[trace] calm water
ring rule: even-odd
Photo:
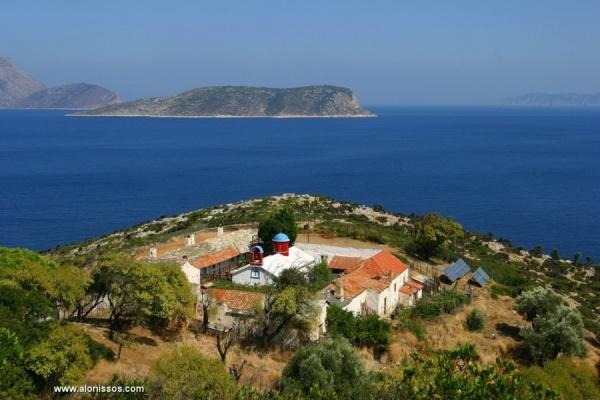
[[[64,117],[61,111],[0,111],[0,245],[28,247],[39,250],[92,237],[156,217],[252,197],[285,192],[319,193],[367,204],[382,203],[389,210],[420,213],[436,211],[453,216],[470,229],[495,233],[527,247],[542,244],[548,250],[557,246],[565,256],[579,250],[600,258],[600,110],[565,110],[470,108],[379,108],[380,118],[350,119],[125,119]]]

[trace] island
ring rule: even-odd
[[[368,117],[376,115],[362,108],[353,92],[348,88],[325,85],[291,88],[273,88],[242,86],[222,86],[204,87],[190,90],[174,96],[147,98],[71,114],[77,116],[159,117],[175,117],[194,118],[217,117],[275,117],[279,118],[292,117]]]
[[[83,83],[66,84],[48,88],[42,83],[36,80],[18,68],[14,62],[8,58],[0,57],[0,108],[19,109],[91,109],[122,102],[116,93],[98,85]]]
[[[524,95],[509,99],[505,101],[505,105],[526,106],[561,107],[596,107],[600,106],[600,93],[583,94],[575,93],[529,93]]]

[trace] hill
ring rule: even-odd
[[[101,107],[122,102],[117,94],[100,86],[86,83],[67,84],[49,88],[42,83],[32,78],[22,71],[9,59],[0,57],[0,108],[14,108],[18,109],[41,108],[86,109]]]
[[[194,89],[171,97],[149,98],[78,113],[73,115],[98,116],[143,116],[166,117],[345,117],[372,116],[373,114],[361,107],[353,92],[347,88],[323,85],[292,88],[271,88],[240,86],[219,86]]]
[[[54,108],[77,109],[91,109],[122,102],[116,93],[97,85],[82,83],[74,83],[44,89],[36,92],[14,103],[13,107],[18,108]]]
[[[587,94],[567,93],[531,93],[506,100],[506,105],[529,106],[580,106],[584,107],[593,106],[600,106],[600,93]]]
[[[32,78],[22,71],[10,60],[6,58],[0,57],[0,108],[11,106],[14,102],[24,98],[38,91],[46,89],[44,85]]]

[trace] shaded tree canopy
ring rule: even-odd
[[[120,330],[130,323],[143,323],[147,324],[158,321],[166,321],[179,318],[183,318],[192,314],[195,300],[186,278],[176,265],[154,264],[148,264],[117,255],[111,255],[102,260],[93,272],[94,283],[91,287],[105,295],[110,307],[110,323],[111,331]]]
[[[451,240],[457,240],[463,237],[464,233],[462,226],[450,218],[445,218],[436,213],[428,214],[417,220],[414,225],[412,242],[409,247],[409,250],[424,257],[430,257],[434,255]]]
[[[297,238],[298,230],[297,223],[293,213],[290,209],[286,208],[281,209],[264,220],[259,224],[258,235],[261,241],[266,244],[270,244],[273,237],[278,233],[282,232],[286,234],[290,240],[290,243],[293,244]]]

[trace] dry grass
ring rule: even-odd
[[[137,327],[129,331],[136,338],[135,342],[123,347],[120,359],[114,361],[102,360],[86,375],[85,384],[96,384],[107,381],[115,374],[125,377],[143,377],[148,373],[151,366],[162,354],[182,345],[186,345],[196,348],[199,352],[208,357],[219,359],[214,337],[205,335],[195,336],[192,332],[185,330],[181,333],[181,337],[174,341],[165,341],[145,329]],[[234,363],[238,365],[246,359],[246,365],[239,383],[246,385],[250,385],[260,390],[266,390],[275,386],[279,380],[282,371],[291,356],[290,352],[280,351],[259,352],[254,350],[241,349],[236,345],[229,350],[227,361],[227,368]],[[86,324],[79,324],[94,340],[108,346],[116,355],[118,351],[118,345],[107,338],[107,328]]]

